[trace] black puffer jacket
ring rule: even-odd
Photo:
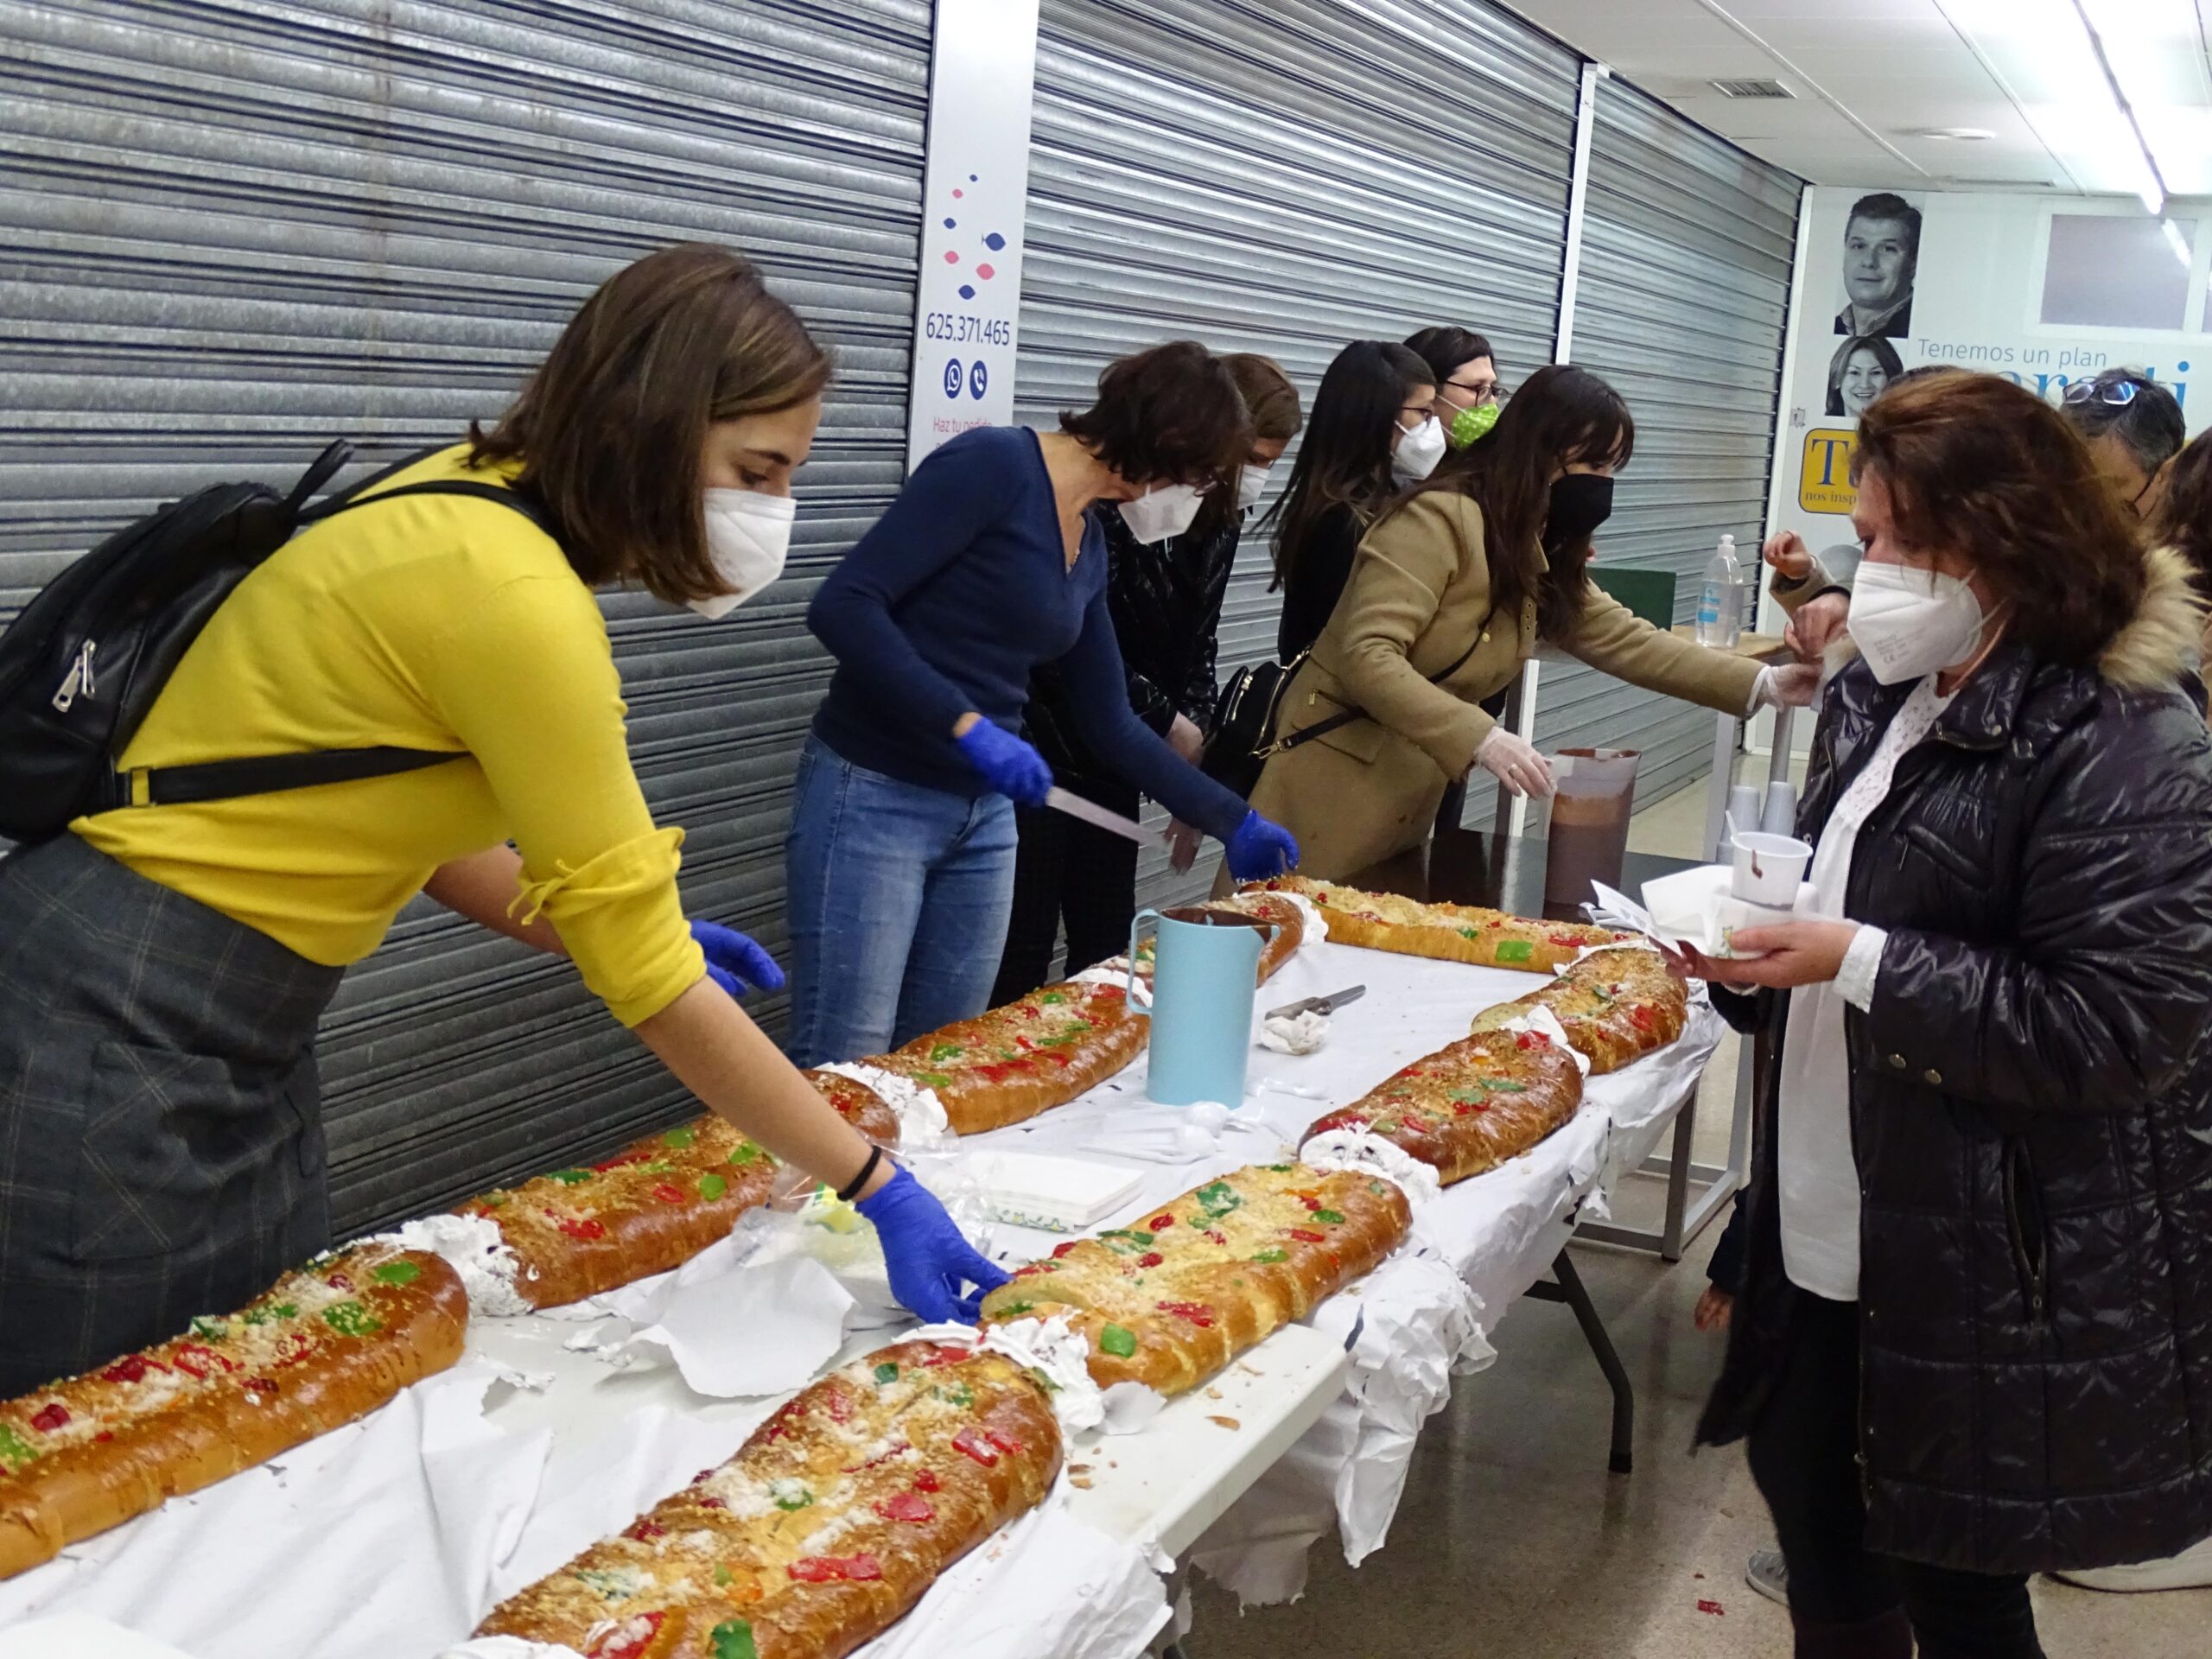
[[[1871,1009],[1848,1015],[1852,1127],[1862,1195],[1860,1453],[1872,1549],[1953,1567],[1994,1573],[2116,1564],[2171,1554],[2212,1533],[2212,742],[2177,684],[2194,631],[2183,575],[2160,559],[2142,610],[2092,673],[2038,663],[2023,648],[2000,646],[1897,770],[1890,795],[1856,840],[1846,912],[1890,932]],[[1781,1263],[1770,1112],[1751,1195],[1746,1262],[1726,1364],[1699,1433],[1708,1442],[1738,1438],[1756,1418],[1784,1349],[1796,1298]],[[1814,839],[1906,696],[1854,663],[1831,685],[1815,744],[1800,831]]]

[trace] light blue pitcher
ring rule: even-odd
[[[1162,912],[1147,908],[1133,920],[1129,950],[1132,1007],[1140,935],[1147,918],[1157,925],[1147,1096],[1155,1103],[1177,1106],[1211,1100],[1236,1108],[1244,1096],[1258,965],[1263,945],[1276,926],[1195,906]]]

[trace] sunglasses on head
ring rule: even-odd
[[[2068,386],[2063,394],[2063,403],[2071,405],[2082,405],[2094,400],[2114,407],[2125,407],[2135,400],[2142,384],[2133,378],[2122,378],[2101,385],[2098,381],[2076,382]]]

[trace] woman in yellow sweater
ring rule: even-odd
[[[243,757],[391,746],[454,757],[398,775],[200,803],[127,807],[95,815],[0,863],[0,1396],[175,1333],[195,1314],[233,1307],[329,1241],[314,1051],[315,1023],[346,965],[369,955],[418,890],[500,932],[572,958],[587,983],[691,1091],[778,1156],[860,1200],[880,1226],[899,1294],[928,1318],[957,1311],[963,1280],[987,1288],[1003,1277],[969,1248],[935,1201],[842,1122],[715,982],[678,901],[678,829],[655,829],[628,760],[620,683],[594,587],[625,581],[715,617],[774,578],[789,537],[791,475],[810,450],[831,365],[800,322],[736,254],[696,245],[651,255],[609,280],[584,306],[499,426],[369,486],[369,499],[300,534],[240,583],[184,656],[120,761],[124,771]],[[433,480],[514,492],[535,513],[471,494],[404,493]],[[724,950],[750,944],[702,927]]]

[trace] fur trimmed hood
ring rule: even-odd
[[[2135,615],[2100,655],[2099,670],[2103,678],[2125,690],[2145,691],[2171,687],[2184,671],[2201,666],[2207,620],[2206,606],[2196,589],[2190,564],[2178,550],[2159,547],[2146,555],[2146,585]]]

